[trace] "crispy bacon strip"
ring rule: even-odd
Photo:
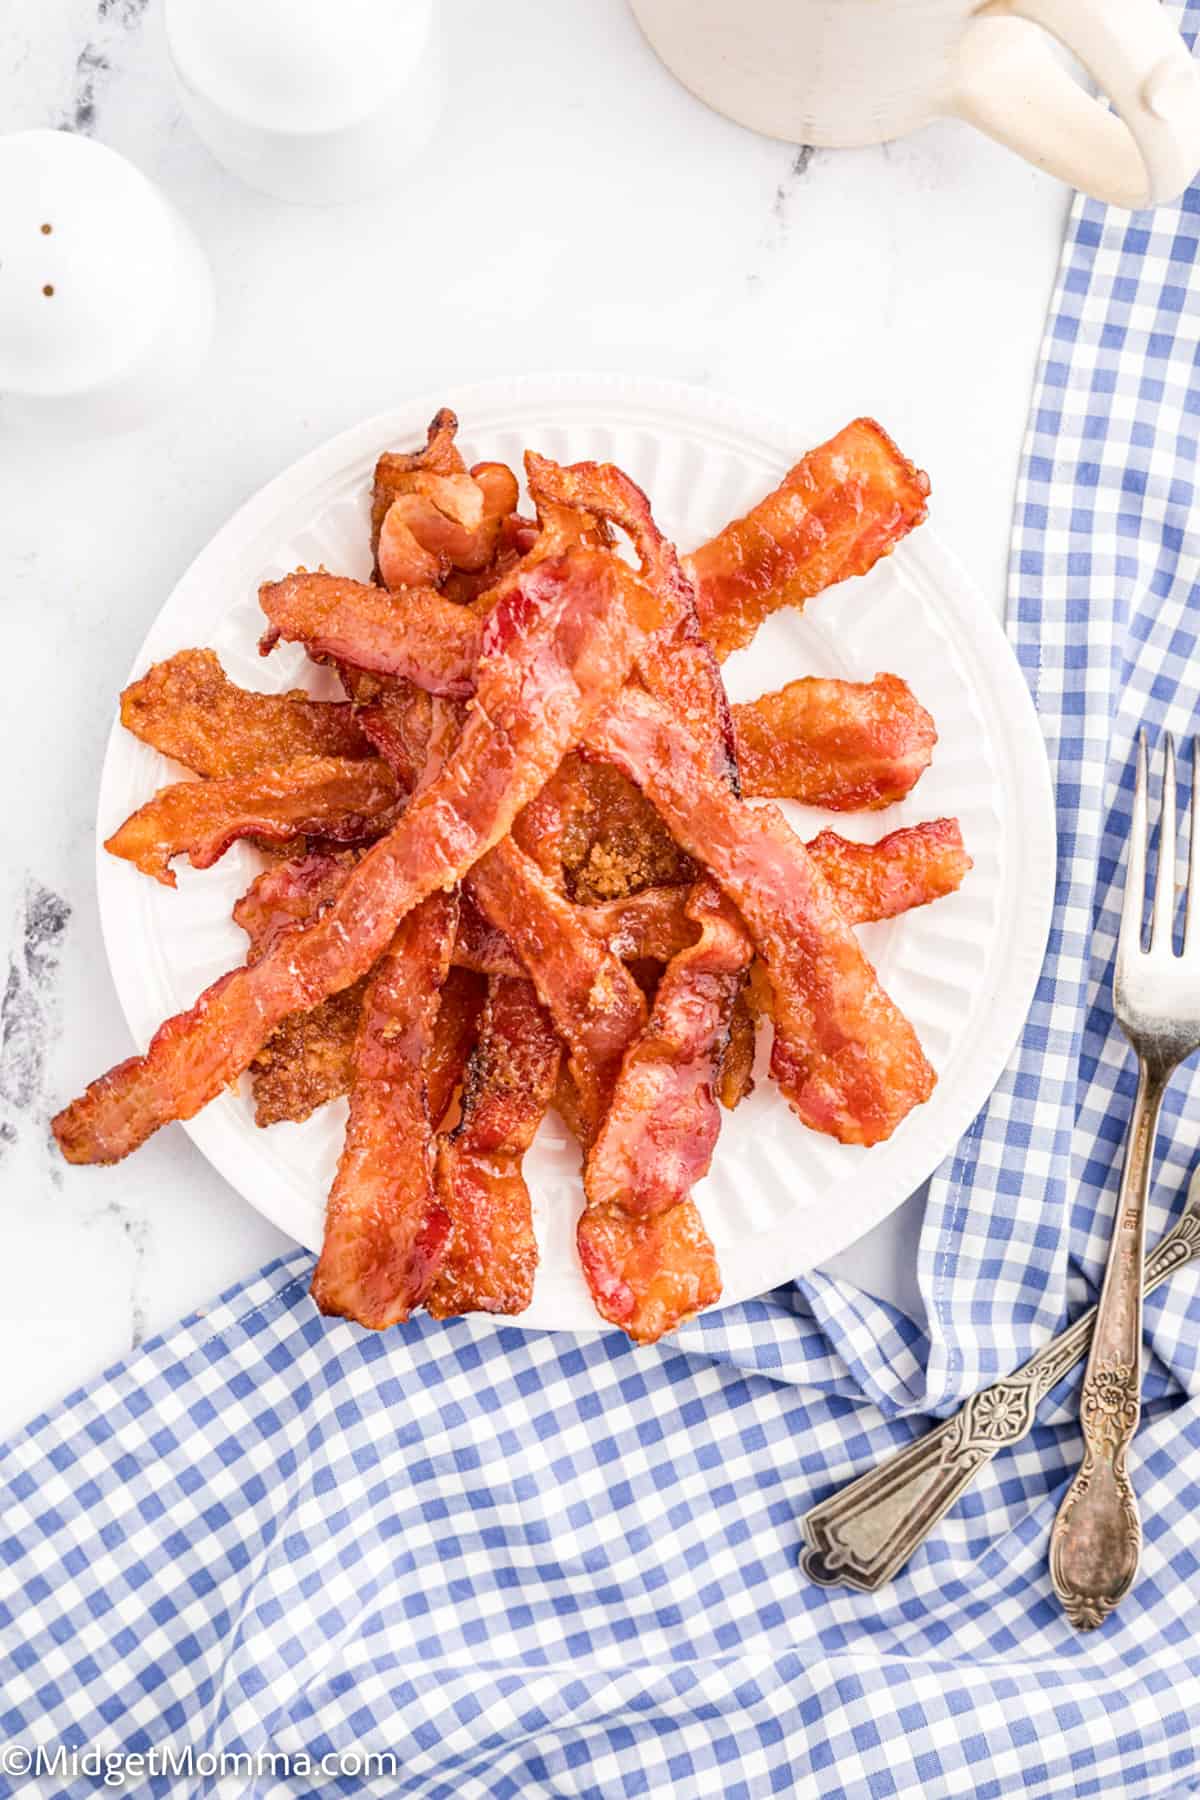
[[[745,965],[745,932],[732,907],[712,882],[695,884],[686,903],[687,916],[700,928],[695,943],[675,954],[659,985],[648,1026],[624,1056],[617,1093],[587,1159],[585,1189],[589,1207],[622,1207],[635,1214],[660,1213],[682,1202],[708,1170],[719,1132],[716,1087],[734,1003],[741,988]]]
[[[932,719],[899,677],[883,673],[865,683],[807,677],[734,709],[738,761],[745,794],[789,799],[838,811],[876,810],[905,797],[928,766],[938,737]]]
[[[480,623],[474,614],[427,588],[409,588],[401,597],[375,586],[324,573],[297,572],[260,588],[260,604],[270,623],[259,645],[266,655],[280,638],[303,641],[312,655],[344,662],[373,674],[409,680],[435,694],[464,697],[472,693],[480,647]]]
[[[703,633],[720,659],[749,642],[766,616],[784,605],[801,605],[820,591],[851,576],[864,574],[926,517],[929,478],[906,459],[876,421],[861,417],[802,458],[773,492],[683,562],[695,586],[697,608]]]
[[[452,410],[444,407],[435,415],[428,428],[426,444],[415,452],[385,452],[378,458],[374,473],[371,514],[371,548],[373,556],[377,555],[381,528],[391,504],[405,489],[405,484],[414,472],[423,471],[446,476],[462,475],[467,467],[455,443],[459,421]]]
[[[749,808],[711,780],[704,752],[656,701],[629,688],[592,734],[592,741],[641,785],[685,848],[706,865],[736,905],[765,964],[773,990],[776,1027],[771,1069],[798,1117],[844,1142],[868,1144],[887,1138],[912,1108],[928,1098],[936,1079],[910,1025],[881,988],[821,872],[774,807]]]
[[[237,776],[304,756],[364,758],[372,755],[371,747],[355,721],[349,704],[315,701],[301,689],[277,695],[249,692],[230,681],[212,649],[184,649],[151,669],[122,692],[120,706],[121,723],[143,742],[203,777]]]
[[[692,735],[711,749],[715,772],[737,783],[733,722],[714,655],[699,629],[695,594],[674,547],[655,524],[647,495],[622,470],[611,464],[584,462],[563,467],[530,451],[525,458],[529,489],[538,506],[568,507],[614,524],[628,534],[640,559],[642,576],[661,599],[664,615],[662,626],[646,640],[638,659],[638,672],[647,689],[684,721]]]
[[[259,1127],[307,1118],[315,1108],[350,1092],[353,1050],[361,1012],[364,980],[329,997],[314,1008],[292,1014],[276,1028],[250,1065],[256,1121]],[[250,938],[248,961],[257,961],[280,932],[311,921],[336,898],[361,852],[317,853],[275,865],[259,876],[234,907],[233,917]],[[426,1071],[431,1121],[439,1125],[462,1074],[484,998],[484,985],[470,967],[452,968],[445,982]],[[463,902],[454,952],[459,960],[467,904]],[[508,968],[521,972],[509,949]]]
[[[367,984],[354,1050],[349,1119],[343,1148],[327,1205],[324,1242],[309,1291],[322,1314],[348,1317],[371,1329],[381,1329],[406,1318],[425,1297],[443,1261],[451,1227],[450,1217],[437,1197],[433,1177],[433,1146],[423,1069],[432,1040],[456,925],[456,900],[452,894],[434,893],[407,915]]]
[[[68,1161],[118,1161],[169,1120],[190,1117],[238,1076],[282,1018],[348,986],[371,968],[406,913],[432,892],[452,887],[486,851],[508,834],[514,818],[623,684],[645,629],[657,623],[653,603],[618,560],[606,552],[575,551],[525,572],[486,621],[476,696],[454,751],[438,776],[412,801],[396,827],[358,862],[334,904],[310,926],[280,937],[258,963],[222,976],[190,1009],[161,1026],[146,1054],[129,1060],[101,1078],[54,1119],[54,1131]]]
[[[689,1196],[694,1182],[707,1170],[721,1125],[714,1084],[753,947],[744,927],[715,884],[706,877],[693,886],[688,909],[702,928],[699,945],[676,953],[660,982],[648,1025],[626,1051],[604,1121],[585,1163],[586,1208],[578,1227],[581,1257],[598,1309],[609,1318],[615,1291],[632,1296],[632,1335],[663,1335],[694,1309],[695,1283],[680,1279],[683,1271],[702,1266],[707,1284],[720,1288],[713,1250]],[[699,630],[694,595],[674,549],[653,522],[648,498],[628,477],[610,465],[580,464],[567,469],[527,456],[533,498],[584,508],[627,531],[639,553],[643,576],[663,601],[664,622],[642,647],[637,674],[648,689],[684,726],[714,781],[739,792],[732,717],[715,657]],[[636,1214],[675,1208],[685,1214],[668,1233],[637,1236],[589,1223],[620,1209]],[[626,1245],[621,1287],[616,1290],[600,1246],[611,1256],[619,1242]],[[656,1259],[678,1254],[684,1258],[682,1271]]]
[[[637,1343],[653,1343],[720,1297],[721,1283],[714,1253],[694,1203],[686,1201],[657,1216],[638,1217],[617,1206],[588,1207],[581,1216],[577,1232],[578,1249],[590,1293],[601,1316],[623,1329]]]
[[[840,910],[851,924],[865,924],[894,917],[955,892],[971,868],[957,819],[940,819],[898,829],[874,843],[856,843],[827,828],[807,842],[806,849],[831,888]],[[573,908],[577,919],[623,961],[667,960],[694,944],[697,931],[688,911],[688,887],[652,887],[619,900]],[[316,853],[265,870],[236,904],[233,916],[257,945],[273,930],[307,921],[338,892],[362,852]],[[454,955],[455,963],[484,974],[519,974],[522,968],[508,939],[464,895]]]
[[[831,889],[840,910],[851,923],[866,923],[891,918],[955,892],[973,865],[965,852],[958,820],[943,818],[896,830],[874,844],[856,844],[827,829],[808,844],[809,855]]]
[[[390,504],[380,530],[376,555],[379,574],[386,587],[439,586],[453,568],[475,574],[489,563],[495,550],[502,520],[516,509],[518,494],[517,478],[501,463],[479,463],[467,474],[442,475],[428,470],[415,471],[403,478],[405,485]]]
[[[285,1121],[302,1122],[317,1108],[350,1092],[353,1056],[366,980],[362,979],[310,1009],[295,1012],[279,1024],[255,1056],[249,1068],[257,1126],[263,1128]],[[362,852],[346,851],[337,853],[317,852],[279,863],[261,873],[233,908],[233,919],[249,937],[248,962],[257,962],[280,934],[311,921],[337,896]]]
[[[429,1121],[435,1129],[442,1124],[464,1074],[472,1049],[476,1041],[487,991],[486,982],[473,972],[461,967],[451,967],[443,985],[437,1019],[425,1066]]]
[[[824,830],[806,846],[831,887],[841,911],[854,925],[889,918],[955,891],[970,868],[956,820],[936,820],[895,831],[873,845],[856,844]],[[360,983],[307,1012],[294,1015],[277,1028],[251,1066],[258,1125],[305,1118],[315,1107],[348,1092],[351,1054],[361,999]],[[687,914],[688,888],[651,888],[623,900],[576,909],[588,928],[625,962],[649,958],[665,962],[694,943],[697,929]],[[267,870],[238,903],[234,915],[253,938],[308,918],[339,890],[359,852],[313,855]],[[452,972],[443,1001],[444,1014],[457,975],[466,982],[476,1013],[482,997],[468,972],[521,976],[524,969],[504,934],[486,922],[464,895],[453,959],[462,967]],[[741,1000],[733,1009],[729,1041],[717,1079],[721,1104],[731,1109],[748,1090],[754,1057],[754,1019]],[[288,889],[291,904],[280,903],[280,887]]]
[[[460,1122],[438,1144],[436,1181],[439,1196],[454,1225],[443,1267],[426,1301],[427,1311],[439,1318],[474,1311],[508,1314],[521,1313],[531,1302],[537,1258],[530,1199],[520,1164],[553,1097],[560,1056],[560,1043],[528,980],[501,976],[491,980],[479,1038],[465,1075]]]
[[[174,784],[162,789],[120,826],[104,845],[111,854],[128,861],[166,886],[177,885],[170,859],[186,854],[195,869],[209,868],[240,838],[251,837],[278,844],[311,833],[336,842],[357,842],[377,835],[394,821],[398,799],[395,777],[380,759],[355,760],[302,756],[280,767],[261,768],[249,774]]]
[[[353,867],[361,858],[361,851],[350,850],[339,852],[314,852],[272,865],[257,876],[233,907],[232,918],[251,940],[247,960],[257,962],[279,933],[295,926],[308,924],[339,894]]]
[[[593,935],[571,902],[557,892],[535,864],[511,839],[499,845],[475,867],[467,881],[467,892],[513,945],[567,1047],[570,1069],[580,1096],[582,1118],[589,1138],[598,1128],[610,1100],[623,1055],[646,1023],[646,1002],[633,976],[598,936]]]
[[[446,597],[459,604],[482,605],[489,603],[493,591],[528,558],[539,539],[538,523],[513,511],[502,519],[490,560],[478,571],[451,570],[440,588]],[[548,546],[544,554],[551,553]]]

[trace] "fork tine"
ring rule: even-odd
[[[1168,955],[1172,954],[1175,905],[1178,829],[1176,787],[1176,763],[1173,734],[1164,734],[1160,824],[1158,858],[1150,930],[1150,947]]]
[[[1134,792],[1131,810],[1123,897],[1118,944],[1118,957],[1135,956],[1141,949],[1145,891],[1147,820],[1147,749],[1146,734],[1143,728],[1138,735]]]
[[[1200,869],[1200,852],[1197,841],[1200,830],[1200,740],[1194,737],[1191,741],[1191,791],[1190,820],[1185,907],[1184,954],[1190,954],[1200,938],[1200,898],[1197,894],[1196,882]]]

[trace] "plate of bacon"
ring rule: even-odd
[[[649,1343],[706,1307],[747,1298],[813,1266],[866,1232],[935,1169],[984,1102],[1024,1021],[1046,942],[1056,860],[1046,754],[1027,689],[999,625],[926,524],[931,483],[874,421],[857,418],[821,445],[700,391],[621,379],[550,377],[480,386],[374,418],[306,457],[242,508],[183,576],[140,650],[106,756],[99,803],[99,906],[117,991],[141,1053],[99,1078],[53,1122],[69,1161],[115,1162],[174,1119],[252,1205],[317,1252],[313,1296],[322,1311],[382,1329],[422,1307],[440,1319],[479,1311],[550,1329],[617,1327]]]

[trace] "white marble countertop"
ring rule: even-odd
[[[46,1121],[58,1103],[131,1049],[100,946],[93,876],[95,789],[116,693],[147,626],[192,556],[243,499],[297,456],[359,418],[440,383],[546,369],[639,372],[709,385],[794,422],[798,450],[862,411],[874,412],[933,476],[936,527],[1002,610],[1012,493],[1034,366],[1069,195],[963,126],[938,126],[900,144],[858,152],[813,152],[758,138],[710,113],[674,84],[644,45],[622,0],[548,8],[533,0],[445,0],[452,94],[439,140],[388,199],[339,209],[290,208],[245,189],[213,162],[180,114],[153,0],[47,0],[0,23],[0,116],[8,128],[50,124],[89,132],[136,160],[189,218],[214,264],[219,303],[217,342],[200,386],[178,410],[144,433],[99,444],[27,443],[0,414],[0,585],[10,686],[0,718],[7,851],[0,869],[0,913],[8,961],[0,1054],[0,1260],[7,1274],[0,1330],[0,1432],[4,1432],[287,1246],[171,1127],[119,1169],[68,1170],[55,1156]],[[911,1299],[916,1203],[838,1262],[875,1290]]]

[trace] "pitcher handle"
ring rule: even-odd
[[[952,92],[945,108],[1060,178],[1100,200],[1133,210],[1154,205],[1180,195],[1200,166],[1200,70],[1159,0],[996,0],[973,16],[960,46]],[[1116,113],[1081,88],[1062,67],[1036,26],[1042,26],[1081,61]]]

